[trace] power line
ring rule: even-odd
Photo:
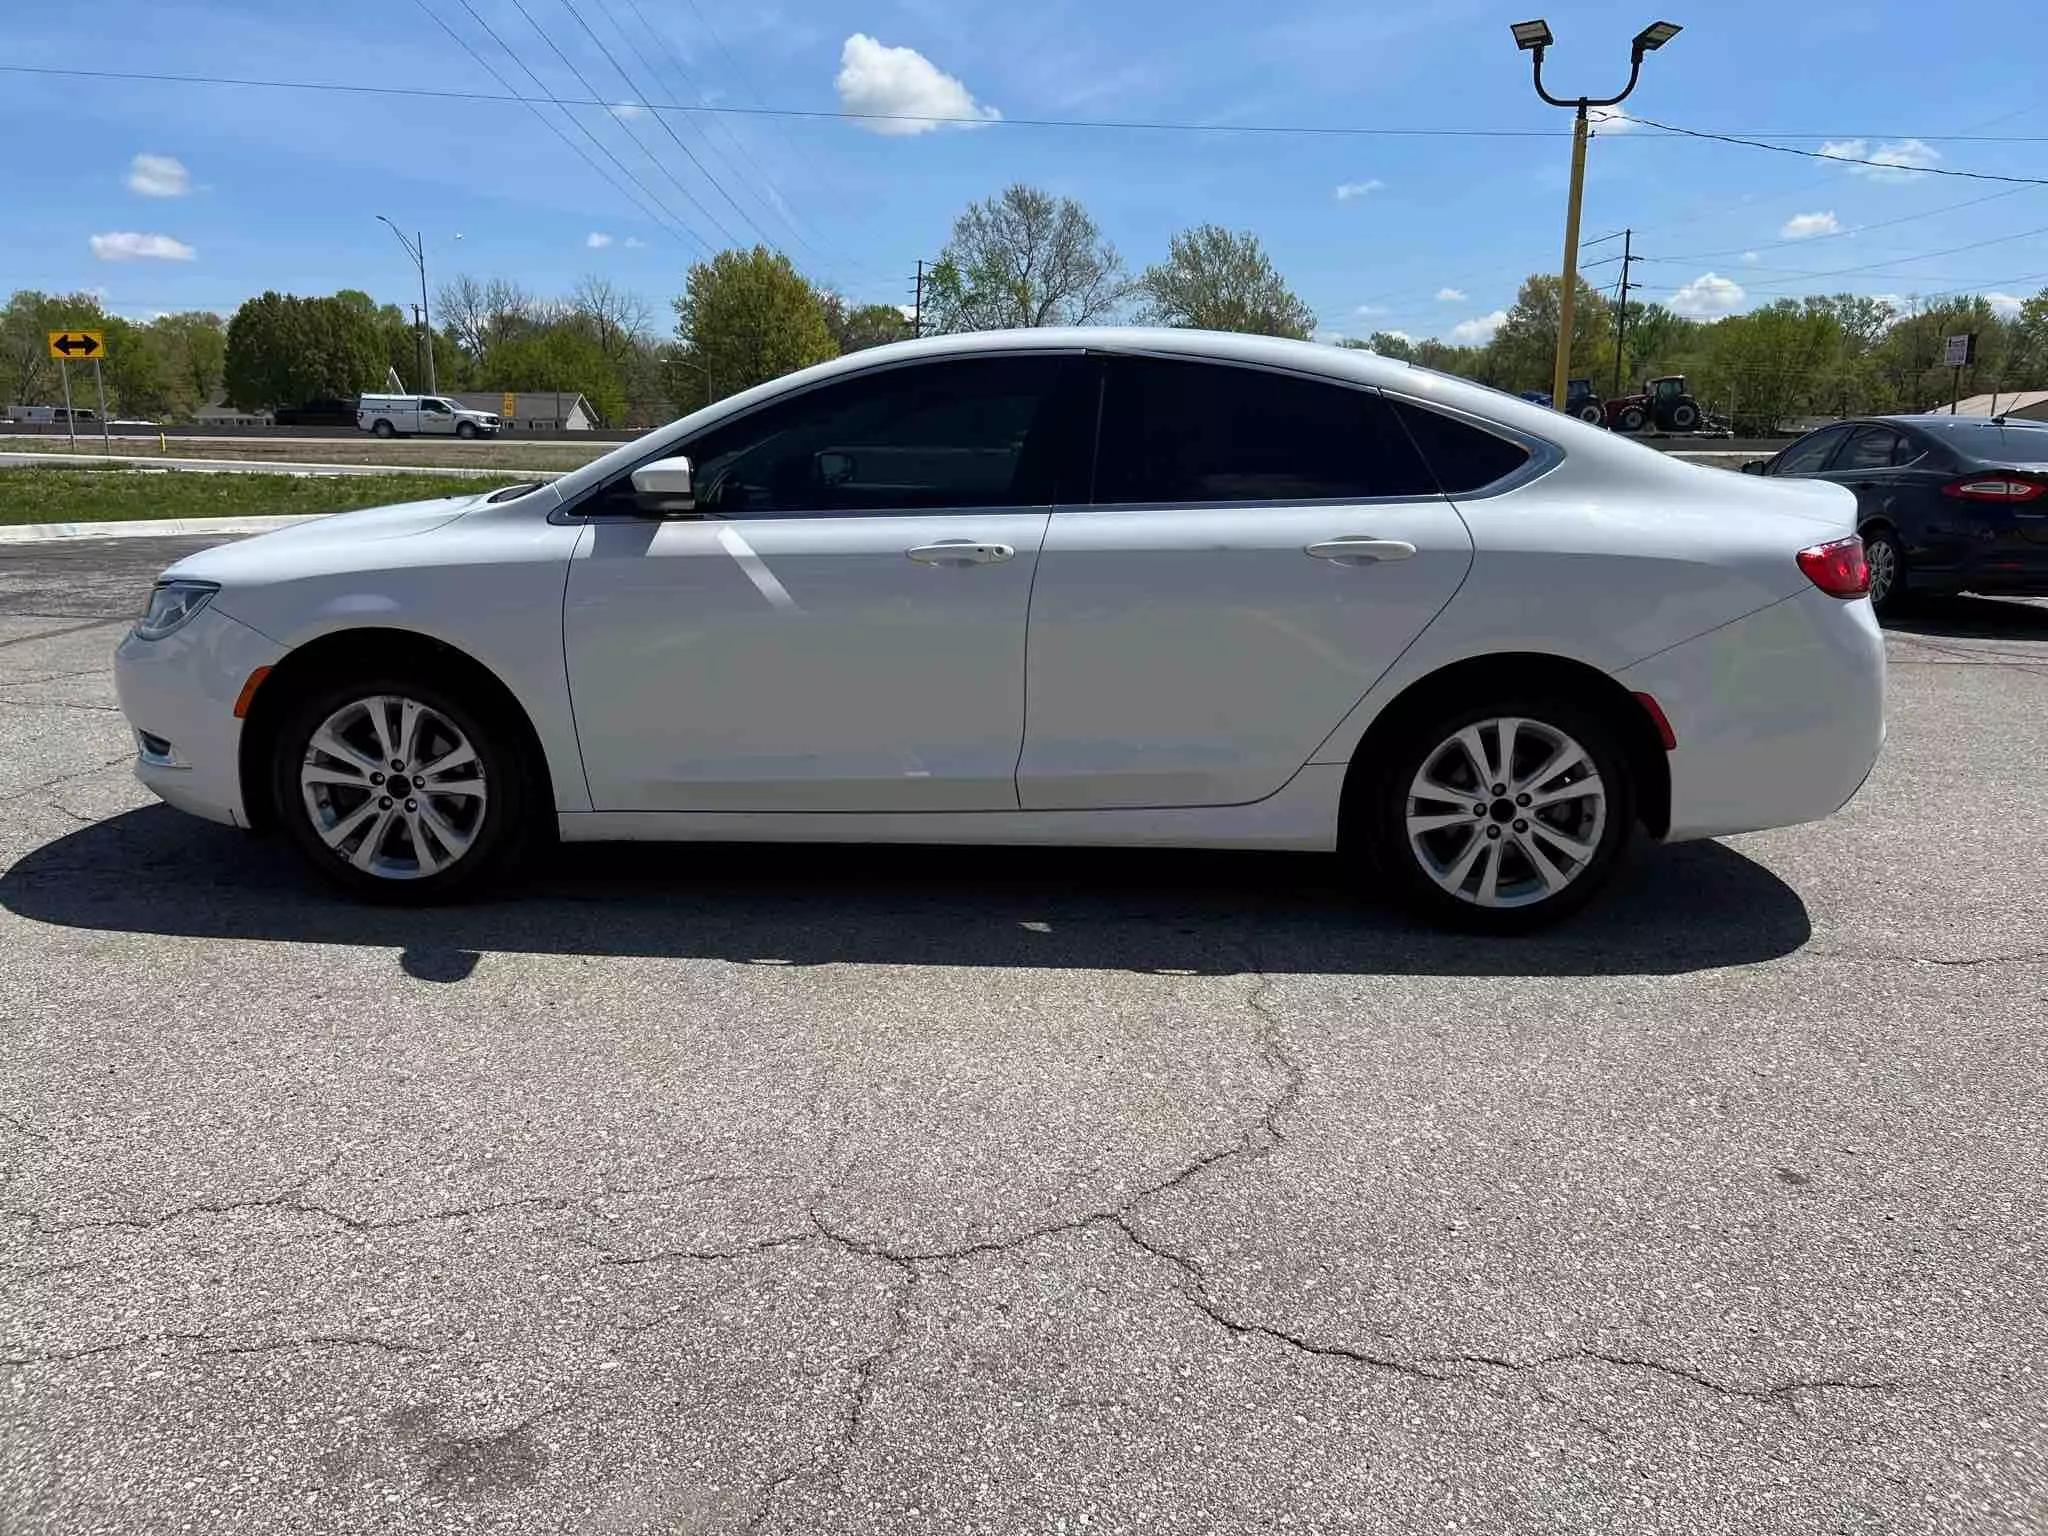
[[[1894,256],[1860,266],[1818,271],[1768,268],[1760,269],[1792,277],[1822,278],[1880,272],[1884,268],[1961,253],[2048,234],[2048,225],[2038,228],[1939,250],[1907,256]],[[1640,257],[1636,259],[1665,264],[1688,262],[1690,258],[1665,258]]]
[[[525,61],[475,9],[469,0],[457,1],[477,24],[535,84],[577,130],[662,213],[670,227],[708,252],[709,244],[678,217],[640,177],[620,160],[615,153],[589,130],[547,86]],[[527,98],[515,97],[525,102],[537,112],[538,108]],[[494,69],[493,75],[512,89]],[[482,58],[469,48],[472,56]],[[423,9],[425,0],[418,0]]]
[[[654,224],[673,235],[681,234],[696,238],[671,218],[666,220],[624,186],[561,129],[535,102],[515,95],[514,99],[522,101],[539,121]],[[427,6],[426,0],[414,0],[420,9],[473,59],[509,92],[514,90],[509,81],[441,17]]]
[[[1854,237],[1868,232],[1928,218],[1993,201],[2020,195],[2026,191],[2026,187],[2016,187],[1975,198],[1889,219],[1798,239],[1786,239],[1745,247],[1738,247],[1699,253],[1686,253],[1662,260],[1688,261],[1705,260],[1732,255],[1746,255],[1756,252],[1793,246],[1812,246],[1826,240]]]
[[[1635,121],[1670,133],[1690,138],[1740,145],[1778,153],[1847,164],[1871,166],[1901,174],[1931,175],[2029,185],[2048,186],[2048,178],[2028,177],[1956,169],[1902,165],[1894,161],[1886,161],[1819,150],[1807,150],[1754,138],[1683,128],[1639,117]],[[2036,142],[2032,138],[2003,142]],[[1798,135],[1802,137],[1821,137],[1817,135]]]
[[[620,127],[625,134],[651,163],[674,185],[684,198],[727,244],[737,244],[736,239],[684,184],[674,175],[633,131],[629,123],[618,117],[616,107],[622,105],[646,106],[645,103],[598,103]],[[513,5],[555,56],[574,76],[586,91],[595,95],[595,88],[532,15],[522,0],[512,0]],[[542,89],[560,104],[562,100],[543,84]],[[540,83],[538,76],[528,69],[527,73]],[[468,10],[469,0],[460,0]]]
[[[777,243],[739,204],[675,131],[665,117],[657,116],[656,121],[684,155],[750,228],[773,248],[779,250]],[[563,6],[605,57],[630,90],[637,94],[644,94],[609,48],[589,25],[570,0],[561,0]]]

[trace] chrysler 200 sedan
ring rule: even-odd
[[[200,553],[166,570],[116,660],[142,781],[172,805],[238,827],[281,829],[316,869],[363,896],[419,901],[472,893],[508,872],[531,838],[1163,845],[1331,850],[1371,884],[1438,918],[1499,931],[1572,910],[1605,882],[1633,836],[1684,840],[1825,818],[1857,792],[1880,749],[1884,662],[1852,494],[1837,486],[1698,469],[1503,393],[1353,350],[1200,332],[1093,329],[978,334],[877,347],[724,399],[550,484],[340,515]]]

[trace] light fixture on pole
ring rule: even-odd
[[[418,234],[410,242],[388,217],[378,214],[377,219],[387,225],[417,266],[421,288],[419,349],[421,358],[421,373],[425,381],[425,392],[430,395],[438,393],[435,372],[430,311],[428,306],[427,283],[424,261],[424,234]]]
[[[1621,92],[1608,98],[1558,98],[1545,89],[1541,75],[1544,52],[1555,41],[1547,22],[1539,19],[1510,25],[1518,49],[1531,53],[1534,84],[1539,98],[1549,105],[1575,108],[1574,136],[1559,303],[1559,329],[1553,367],[1553,406],[1561,411],[1565,408],[1576,295],[1578,237],[1583,186],[1589,108],[1616,106],[1631,94],[1637,83],[1644,54],[1660,49],[1683,29],[1677,24],[1661,20],[1643,28],[1632,40],[1630,76]]]

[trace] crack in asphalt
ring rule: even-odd
[[[1798,1378],[1766,1386],[1755,1386],[1721,1380],[1688,1366],[1643,1357],[1580,1347],[1521,1360],[1471,1353],[1429,1356],[1432,1362],[1471,1365],[1511,1373],[1523,1373],[1561,1364],[1590,1363],[1653,1372],[1721,1394],[1782,1405],[1785,1399],[1800,1392],[1832,1390],[1877,1391],[1897,1390],[1904,1384],[1895,1380],[1859,1380],[1847,1378]]]
[[[131,749],[112,759],[36,784],[23,787],[0,797],[0,805],[12,804],[61,785],[85,778],[132,761],[134,754]]]
[[[0,640],[0,649],[107,627],[128,622],[117,618],[101,618],[46,631]],[[104,667],[93,670],[103,672]]]
[[[20,1135],[48,1144],[52,1143],[52,1138],[45,1133],[35,1130],[10,1112],[0,1111],[0,1122]]]

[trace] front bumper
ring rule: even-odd
[[[282,658],[285,648],[209,605],[185,625],[161,640],[145,641],[129,634],[115,652],[115,680],[122,713],[138,734],[137,777],[169,805],[222,824],[248,826],[240,779],[239,758],[242,721],[234,717],[234,706],[251,673]]]
[[[1789,598],[1622,670],[1617,677],[1630,691],[1651,693],[1670,720],[1677,745],[1671,752],[1671,841],[1715,836],[1814,821],[1832,814],[1854,796],[1868,777],[1884,738],[1884,642],[1867,599],[1845,602],[1815,590]]]

